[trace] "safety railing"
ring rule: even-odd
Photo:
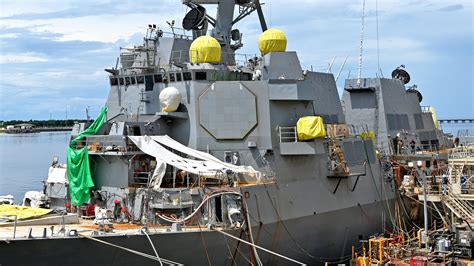
[[[149,183],[150,176],[150,172],[133,172],[132,177],[132,183],[136,185],[140,185],[147,186]]]
[[[469,145],[453,148],[449,153],[449,159],[459,159],[470,158],[474,158],[474,144],[469,144]]]
[[[297,133],[296,127],[279,127],[279,131],[280,143],[291,142],[298,142]]]
[[[150,59],[144,58],[143,59],[140,52],[130,52],[128,53],[122,53],[120,57],[120,62],[123,68],[151,68],[155,66],[155,61],[154,57],[155,53],[153,52],[148,52],[153,54],[153,56],[148,56],[144,55]]]
[[[390,146],[390,148],[393,152],[393,154],[398,155],[407,155],[424,154],[428,154],[435,153],[439,152],[439,145],[433,144],[426,144],[416,145],[414,149],[408,144],[410,143],[403,142],[403,146],[396,145],[394,144],[392,139],[388,139]]]
[[[455,194],[459,197],[463,195],[474,195],[474,184],[471,179],[474,179],[474,176],[472,176],[466,180],[460,183],[455,183],[457,182],[447,177],[449,181],[443,181],[443,176],[438,176],[434,177],[430,176],[427,176],[427,195],[445,195],[448,193]],[[422,182],[419,177],[417,185],[416,186],[419,188],[419,192],[416,194],[423,195],[423,187]]]
[[[95,153],[118,152],[126,153],[127,152],[140,152],[139,148],[131,141],[127,138],[122,136],[111,136],[96,135],[92,136],[85,137],[85,140],[79,141],[76,148],[87,147],[91,154]]]
[[[16,215],[6,215],[4,216],[0,216],[0,222],[4,223],[8,223],[12,221],[13,221],[13,233],[12,231],[13,237],[11,238],[15,239],[16,238],[17,226],[18,220],[18,216]],[[13,217],[14,217],[14,219],[10,218]]]
[[[179,63],[190,62],[189,53],[188,51],[182,50],[174,50],[176,51],[172,51],[171,55],[171,59],[170,61],[174,63]]]
[[[445,193],[443,197],[445,201],[444,203],[455,213],[458,217],[465,219],[472,219],[474,218],[473,211],[473,205],[467,200],[462,199],[459,195],[457,195],[454,193],[450,193],[449,188],[447,192],[448,193]]]
[[[421,109],[423,113],[431,113],[432,111],[431,106],[421,106]]]
[[[358,136],[364,132],[365,132],[369,131],[368,126],[356,125],[348,124],[349,135],[354,136]]]
[[[247,66],[250,60],[254,60],[258,56],[255,54],[243,54],[239,53],[221,52],[221,62],[230,65],[235,62],[236,65]],[[193,58],[198,58],[198,51],[191,51],[191,55],[189,50],[172,50],[170,61],[173,63],[186,63],[190,62],[190,56]]]

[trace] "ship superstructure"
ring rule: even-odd
[[[258,12],[262,31],[268,32],[259,1],[253,0],[183,0],[190,9],[183,21],[183,30],[177,29],[171,21],[172,32],[170,36],[154,25],[149,25],[142,45],[122,50],[116,67],[109,69],[110,90],[106,104],[107,112],[103,123],[93,135],[82,135],[88,124],[76,124],[73,129],[74,149],[87,148],[93,185],[90,200],[76,208],[87,217],[88,205],[103,209],[102,221],[108,219],[107,210],[115,213],[113,220],[144,226],[145,230],[105,232],[106,225],[100,221],[101,230],[92,230],[92,238],[153,255],[147,236],[162,258],[190,265],[247,263],[280,264],[291,263],[285,257],[310,265],[348,259],[351,245],[383,228],[390,219],[396,189],[389,178],[388,135],[399,129],[387,125],[390,113],[378,107],[378,84],[389,83],[404,89],[399,79],[384,79],[364,80],[363,85],[352,89],[352,81],[347,82],[346,89],[356,99],[343,110],[333,74],[303,70],[296,52],[286,51],[281,43],[261,50],[262,55],[242,56],[245,60],[241,62],[235,52],[243,45],[243,35],[236,27],[236,23],[254,11]],[[157,261],[91,240],[89,236],[73,234],[67,236],[47,235],[34,241],[14,239],[0,245],[1,258],[8,262],[16,261],[12,254],[18,247],[22,247],[25,262],[37,257],[50,266],[49,251],[35,249],[33,243],[42,243],[61,257],[61,264],[82,264],[73,250],[82,254],[98,253],[105,254],[95,263],[119,265],[133,263],[153,264]],[[408,95],[409,115],[421,114],[418,100]],[[310,124],[312,135],[315,131],[324,132],[304,139],[300,135],[304,121]],[[204,5],[217,5],[217,16],[211,18]],[[44,202],[54,209],[66,209],[62,201]],[[284,37],[281,32],[273,32],[269,41],[282,41]],[[205,40],[207,49],[193,48],[197,40]],[[218,43],[220,59],[213,61],[215,45],[214,40]],[[366,127],[362,132],[350,132],[351,125]],[[352,94],[359,93],[371,94],[368,101]],[[356,115],[356,109],[364,109],[369,115]],[[426,125],[422,123],[415,133],[425,132]],[[384,107],[390,109],[390,98],[385,98]],[[281,256],[263,251],[255,246],[266,248]],[[168,101],[177,103],[175,108],[168,108]],[[412,128],[403,128],[408,135]],[[376,149],[385,152],[378,156]]]

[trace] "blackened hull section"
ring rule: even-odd
[[[370,204],[279,222],[253,227],[254,240],[266,248],[310,265],[316,265],[323,264],[324,258],[335,258],[350,254],[351,246],[359,244],[359,237],[366,238],[382,229],[382,221],[381,216],[383,209],[381,202],[376,202]],[[0,262],[1,266],[18,265],[119,265],[157,265],[157,262],[85,238],[77,239],[45,239],[6,241],[0,242]],[[211,265],[231,265],[232,258],[237,242],[217,232],[196,232],[188,232],[170,233],[150,235],[161,257],[188,265],[209,265],[208,255]],[[121,236],[101,237],[102,240],[149,254],[154,254],[149,242],[143,234],[134,236]],[[262,251],[258,252],[264,265],[294,265],[294,263],[269,255]],[[239,250],[249,259],[250,248],[246,244],[240,243]],[[248,264],[241,254],[237,252],[237,265],[244,265]],[[241,231],[233,231],[232,234],[239,236]],[[311,254],[312,258],[306,253]]]

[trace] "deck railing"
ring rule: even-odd
[[[289,142],[298,142],[297,133],[296,127],[279,127],[279,131],[280,143]]]
[[[469,145],[453,148],[449,153],[449,159],[459,159],[470,158],[474,158],[474,144],[469,144]]]
[[[136,145],[126,137],[122,136],[113,136],[96,135],[92,136],[85,137],[85,140],[78,141],[77,148],[86,147],[88,148],[90,153],[120,152],[124,153],[129,152],[138,152],[140,151]]]

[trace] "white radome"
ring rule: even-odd
[[[161,91],[159,96],[160,104],[163,113],[164,112],[173,112],[177,110],[181,101],[181,95],[179,91],[174,87],[167,87]]]

